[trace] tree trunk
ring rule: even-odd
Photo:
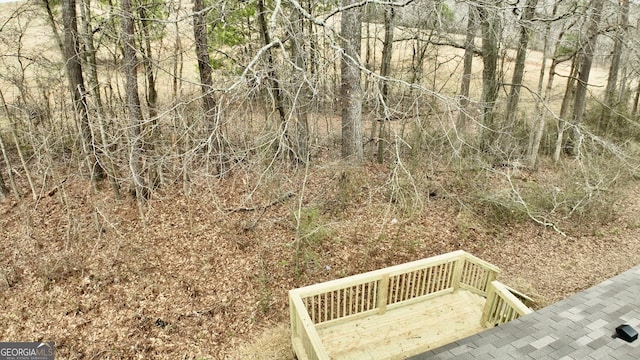
[[[4,140],[0,134],[0,151],[2,152],[2,156],[4,160],[7,171],[8,178],[16,199],[20,200],[21,198],[20,194],[16,185],[14,177],[12,173],[12,168],[7,149],[5,145]],[[8,108],[4,95],[0,89],[0,100],[2,103],[2,107],[4,111],[5,115],[7,119],[11,119],[11,115]],[[19,147],[17,148],[18,152],[20,152]],[[10,125],[13,127],[13,124]]]
[[[510,91],[508,98],[506,113],[507,124],[508,128],[512,128],[515,124],[517,116],[517,110],[519,102],[520,93],[525,67],[526,56],[531,30],[531,24],[530,22],[534,15],[537,6],[538,0],[528,0],[521,20],[520,37],[517,50]]]
[[[105,168],[105,174],[108,178],[115,198],[120,199],[120,190],[118,181],[116,175],[116,170],[109,149],[104,144],[108,144],[107,135],[104,120],[104,110],[100,90],[100,85],[97,70],[96,50],[93,37],[94,31],[91,25],[91,4],[90,0],[82,0],[81,8],[81,22],[82,42],[84,46],[83,57],[84,63],[83,67],[87,74],[87,84],[95,106],[102,148],[101,153],[104,160]]]
[[[213,91],[212,69],[210,64],[209,49],[207,34],[206,14],[203,0],[193,0],[194,24],[194,34],[200,81],[205,121],[209,135],[209,151],[217,156],[216,166],[219,174],[223,174],[225,170],[225,161],[223,157],[222,144],[217,106]]]
[[[575,85],[577,76],[579,57],[575,54],[572,59],[572,64],[570,70],[570,74],[567,83],[559,115],[559,118],[557,126],[558,131],[555,145],[554,156],[554,162],[558,162],[564,146],[564,133],[567,126],[567,114],[571,106],[570,104],[575,97]]]
[[[574,142],[578,140],[579,133],[578,126],[582,123],[584,115],[588,82],[593,61],[593,56],[595,51],[595,47],[599,31],[599,27],[604,0],[592,0],[591,7],[591,15],[588,21],[588,26],[586,35],[587,41],[581,53],[581,61],[578,75],[578,79],[575,96],[574,103],[572,122],[574,126],[572,134]]]
[[[535,107],[535,114],[537,118],[532,128],[529,140],[527,151],[529,165],[532,169],[537,167],[538,154],[542,137],[547,120],[546,119],[549,98],[553,87],[556,66],[560,63],[557,52],[560,46],[560,41],[563,37],[565,32],[564,28],[560,33],[555,47],[556,51],[553,57],[548,73],[548,78],[544,96],[542,94],[542,90],[547,59],[547,54],[549,50],[549,43],[551,35],[552,22],[547,22],[545,28],[543,56],[542,62],[540,70],[537,90],[538,96]],[[555,17],[558,9],[558,3],[555,3],[550,17]]]
[[[604,102],[601,115],[601,123],[606,131],[607,133],[610,129],[612,111],[617,107],[618,101],[616,98],[618,82],[618,78],[624,42],[626,37],[629,20],[629,0],[620,0],[619,5],[621,9],[620,17],[619,26],[615,34],[614,45],[605,93]]]
[[[580,59],[576,52],[572,58],[572,61],[569,74],[567,81],[559,115],[560,119],[566,120],[567,114],[571,107],[574,100],[579,66],[579,61]]]
[[[291,15],[291,32],[290,37],[293,43],[292,50],[292,55],[297,69],[293,69],[294,73],[294,89],[299,89],[297,99],[294,105],[294,110],[296,114],[296,158],[301,162],[306,163],[310,160],[309,145],[309,131],[308,116],[311,99],[309,92],[307,81],[305,81],[305,75],[308,67],[306,61],[304,47],[304,30],[305,18],[299,10],[293,9]],[[309,64],[312,69],[314,65]]]
[[[482,104],[483,102],[481,144],[481,150],[486,151],[492,146],[498,130],[495,125],[494,120],[494,108],[498,93],[497,68],[499,52],[498,43],[498,39],[500,32],[498,18],[495,14],[490,14],[486,7],[479,7],[479,16],[481,24],[482,34],[483,79]]]
[[[147,82],[147,94],[146,99],[150,120],[155,124],[155,119],[157,115],[157,98],[158,96],[156,86],[155,76],[153,71],[151,41],[151,35],[149,29],[149,20],[144,6],[139,7],[139,12],[142,34],[142,40],[143,44],[141,45],[144,69]]]
[[[133,15],[131,5],[131,0],[122,0],[121,4],[122,12],[122,32],[124,52],[125,76],[126,81],[125,88],[126,93],[129,122],[129,153],[129,166],[131,173],[136,199],[141,203],[148,199],[149,193],[142,174],[142,158],[143,144],[141,136],[141,128],[143,119],[138,91],[137,74],[137,62]]]
[[[463,71],[459,96],[460,107],[459,110],[457,124],[457,128],[463,132],[464,132],[469,121],[468,108],[470,101],[470,88],[472,72],[473,59],[475,44],[474,44],[477,29],[476,18],[476,7],[469,3],[468,8],[468,16],[467,31],[464,45],[465,49],[463,61]]]
[[[9,190],[6,186],[3,177],[2,173],[0,171],[0,198],[5,198],[8,193],[9,193]]]
[[[97,72],[96,52],[93,35],[94,31],[91,25],[91,5],[90,0],[82,0],[81,8],[81,16],[82,40],[84,48],[83,54],[84,56],[85,64],[84,68],[87,74],[87,83],[90,93],[94,100],[99,113],[102,113],[102,103]]]
[[[639,82],[636,88],[636,91],[635,91],[633,104],[631,114],[634,117],[636,117],[638,113],[638,107],[640,100],[640,82]]]
[[[285,150],[288,157],[295,160],[295,154],[291,151],[292,147],[286,124],[287,117],[282,92],[281,84],[275,67],[275,63],[271,46],[267,50],[267,63],[268,69],[267,71],[271,85],[271,89],[273,92],[274,106],[279,115],[280,119],[279,125],[285,144],[278,143],[279,149],[288,149],[289,151]],[[263,41],[265,46],[271,44],[271,38],[267,24],[266,17],[266,8],[264,0],[257,0],[258,20]]]
[[[76,5],[75,0],[64,0],[62,9],[63,17],[65,39],[64,46],[65,51],[64,55],[67,75],[69,83],[69,88],[77,116],[80,123],[80,129],[84,142],[84,151],[88,159],[91,177],[93,181],[98,181],[104,178],[105,172],[101,164],[98,155],[98,151],[89,121],[88,110],[88,104],[86,100],[86,95],[82,70],[79,41],[77,27]]]
[[[361,8],[354,7],[343,11],[341,21],[341,33],[343,53],[341,64],[341,88],[342,122],[342,157],[355,162],[362,162],[364,155],[363,151],[362,132],[362,91],[360,81],[361,25]],[[354,4],[357,0],[341,0],[341,7],[347,7]]]
[[[391,62],[393,50],[394,30],[393,23],[395,16],[394,8],[391,6],[385,7],[384,20],[384,36],[381,60],[381,66],[380,75],[384,78],[388,77],[391,72]],[[383,79],[381,83],[380,89],[383,102],[387,102],[388,93],[389,89],[388,82]]]
[[[60,50],[61,54],[65,54],[65,47],[61,37],[58,31],[58,26],[57,26],[53,12],[51,8],[51,0],[42,0],[45,10],[47,14],[47,21],[52,30],[54,38]],[[64,6],[64,0],[63,2],[63,8]]]
[[[391,62],[393,50],[394,27],[393,23],[395,16],[394,8],[391,6],[385,7],[384,20],[384,37],[381,61],[381,67],[380,74],[382,78],[380,89],[383,115],[379,129],[377,143],[377,163],[383,163],[384,157],[384,145],[388,140],[388,136],[387,125],[389,121],[388,110],[388,98],[389,86],[386,78],[390,76],[391,70]]]

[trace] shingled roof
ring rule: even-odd
[[[640,265],[566,299],[518,319],[467,338],[410,358],[411,360],[452,359],[503,359],[507,360],[518,359],[623,359],[636,360],[640,359],[640,339],[630,343],[614,336],[619,325],[627,324],[640,332]]]

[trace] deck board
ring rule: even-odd
[[[373,315],[350,322],[346,322],[318,329],[318,333],[329,354],[332,359],[403,359],[424,352],[485,330],[480,324],[485,299],[466,290],[460,290],[454,293],[445,295],[422,302],[387,311],[384,315]]]

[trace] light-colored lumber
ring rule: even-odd
[[[353,321],[318,329],[318,335],[331,359],[403,359],[477,333],[484,330],[480,321],[485,299],[468,291],[463,290],[409,305],[388,310],[384,315],[372,315]]]

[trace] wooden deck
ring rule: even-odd
[[[434,257],[295,289],[289,291],[290,313],[292,333],[292,346],[299,360],[361,359],[402,359],[455,341],[517,318],[532,311],[520,301],[518,293],[495,280],[498,268],[463,251],[458,251]]]
[[[401,359],[421,353],[486,330],[481,324],[481,318],[486,299],[465,290],[460,290],[453,293],[441,296],[428,301],[421,302],[387,311],[384,315],[371,315],[361,319],[332,326],[318,326],[318,334],[331,359]]]

